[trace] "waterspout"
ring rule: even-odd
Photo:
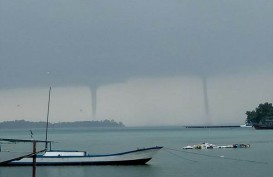
[[[210,117],[209,104],[208,98],[207,85],[207,80],[205,76],[203,78],[202,76],[203,90],[204,99],[205,115],[205,123],[206,125],[210,125],[211,123]]]
[[[97,86],[92,86],[90,87],[91,95],[91,99],[92,113],[92,118],[95,119],[96,119],[96,115],[97,103]]]

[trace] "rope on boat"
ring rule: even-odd
[[[264,164],[268,164],[268,162],[264,162],[260,161],[250,160],[235,158],[221,156],[211,155],[205,154],[194,152],[183,150],[171,148],[165,147],[164,148],[171,151],[173,151],[185,153],[197,155],[202,156],[213,158],[218,158],[230,160],[236,161],[247,162],[251,163]],[[173,154],[175,154],[174,152]],[[179,157],[181,157],[180,155]]]
[[[168,151],[168,148],[164,148],[163,150],[164,150],[168,153],[175,156],[175,157],[185,160],[195,163],[199,162],[198,161],[190,159],[183,157],[182,156],[175,153],[171,151],[170,152],[170,148]]]

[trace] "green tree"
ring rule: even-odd
[[[273,119],[273,108],[272,103],[269,103],[267,102],[263,104],[259,104],[259,105],[255,110],[251,111],[247,111],[246,113],[247,117],[246,121],[247,123],[251,123],[255,124],[260,122],[261,120],[268,119]]]

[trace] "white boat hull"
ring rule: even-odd
[[[85,152],[71,152],[71,153],[64,151],[49,151],[42,155],[37,155],[36,160],[36,165],[50,166],[53,165],[142,165],[146,163],[153,158],[153,156],[163,147],[153,147],[151,148],[140,149],[133,151],[125,152],[121,153],[104,155],[86,155]],[[33,164],[33,160],[32,156],[27,158],[24,158],[20,160],[16,160],[6,164],[6,166],[27,166]],[[78,153],[76,155],[73,153]]]

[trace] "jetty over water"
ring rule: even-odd
[[[237,128],[241,126],[238,125],[202,125],[198,126],[186,126],[186,128]]]

